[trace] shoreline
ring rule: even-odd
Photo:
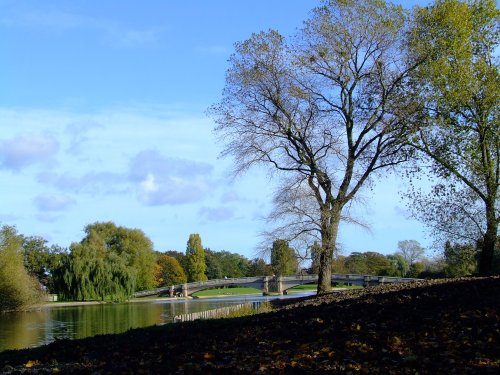
[[[473,278],[426,280],[405,284],[394,284],[328,294],[297,300],[275,300],[272,312],[231,319],[205,320],[135,329],[119,334],[99,335],[79,340],[60,340],[38,348],[0,352],[0,367],[4,374],[35,373],[215,373],[237,373],[244,374],[267,373],[313,373],[434,374],[494,374],[500,369],[499,349],[500,341],[500,276],[485,278]]]
[[[121,302],[99,301],[78,301],[56,302],[47,302],[31,305],[19,310],[5,311],[3,313],[34,311],[39,310],[57,307],[74,307],[92,305],[123,303],[138,303],[149,302],[172,301],[185,300],[198,299],[225,298],[251,296],[259,296],[263,294],[259,293],[252,293],[250,294],[223,294],[207,296],[170,297],[162,297],[150,298],[146,297],[141,299],[137,298],[128,300]],[[335,288],[331,290],[334,292],[344,290],[348,288]],[[304,291],[292,291],[288,294],[301,293]]]

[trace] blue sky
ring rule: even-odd
[[[227,177],[232,161],[218,158],[221,148],[212,135],[213,124],[204,111],[220,99],[228,58],[235,42],[248,38],[254,32],[275,28],[287,36],[299,27],[317,1],[254,0],[118,1],[29,1],[0,0],[0,193],[0,224],[16,225],[21,234],[42,236],[52,243],[66,247],[82,238],[84,225],[98,221],[113,221],[118,225],[142,229],[160,251],[173,250],[184,251],[189,233],[200,233],[205,246],[215,250],[226,250],[253,257],[265,224],[262,219],[269,210],[273,184],[264,170],[254,170],[234,181]],[[364,202],[356,213],[372,226],[370,232],[354,227],[342,226],[339,240],[347,254],[353,251],[378,251],[386,254],[396,252],[398,240],[415,239],[425,246],[429,243],[420,224],[407,218],[397,192],[405,187],[401,181],[388,177],[363,196]],[[405,6],[426,2],[406,1]]]

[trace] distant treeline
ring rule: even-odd
[[[111,222],[89,224],[85,229],[85,236],[80,242],[71,244],[68,249],[53,245],[48,247],[47,241],[40,237],[27,237],[18,233],[14,227],[4,225],[0,231],[0,311],[11,310],[40,301],[47,293],[57,294],[59,299],[85,301],[91,300],[114,301],[126,300],[136,291],[210,279],[273,275],[318,274],[319,256],[318,243],[310,247],[310,260],[298,259],[297,252],[284,240],[275,240],[270,247],[270,263],[261,258],[249,259],[240,254],[227,251],[215,251],[203,247],[199,234],[190,234],[185,252],[175,251],[158,252],[154,250],[152,242],[141,230],[121,227]],[[347,256],[337,255],[332,262],[332,272],[339,273],[409,277],[454,277],[476,274],[478,264],[478,250],[474,246],[447,243],[442,257],[434,259],[424,258],[424,250],[416,240],[398,242],[399,251],[390,255],[384,255],[377,252],[354,252]],[[496,250],[495,269],[500,270],[500,250]]]

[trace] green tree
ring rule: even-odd
[[[420,190],[410,195],[414,215],[430,226],[437,236],[441,235],[446,239],[482,243],[479,265],[479,272],[484,275],[492,273],[492,262],[500,217],[498,198],[500,175],[500,123],[499,119],[500,99],[500,81],[498,59],[498,47],[500,40],[500,13],[494,0],[436,0],[432,6],[416,9],[414,26],[410,34],[408,49],[413,60],[422,62],[414,74],[413,90],[410,95],[422,108],[415,135],[410,141],[420,157],[419,172],[426,171],[434,185],[429,194]]]
[[[34,277],[30,277],[23,264],[22,241],[22,236],[18,234],[14,227],[4,226],[0,230],[0,311],[14,310],[33,303],[39,302],[43,294],[37,281]]]
[[[49,249],[48,262],[46,268],[46,278],[47,282],[45,285],[47,288],[49,293],[58,294],[58,281],[59,283],[58,277],[61,273],[62,268],[64,268],[65,260],[68,256],[67,249],[57,245],[51,245]]]
[[[242,277],[246,275],[248,271],[249,263],[248,259],[240,254],[228,252],[229,251],[221,251],[216,253],[217,257],[219,258],[222,269],[223,276],[234,278],[238,277]]]
[[[412,120],[413,102],[401,93],[413,67],[405,64],[401,51],[406,19],[401,7],[391,5],[381,0],[323,0],[321,6],[312,10],[312,16],[294,38],[287,39],[274,30],[254,34],[250,39],[236,44],[236,51],[231,57],[222,102],[210,109],[218,125],[216,131],[226,146],[222,154],[235,157],[236,172],[243,172],[256,164],[265,164],[279,173],[283,183],[276,195],[274,222],[286,221],[278,230],[280,238],[316,237],[321,241],[320,266],[318,292],[325,292],[331,289],[331,264],[336,245],[338,232],[344,209],[376,172],[406,160],[401,142],[406,136],[405,122]]]
[[[311,273],[314,274],[319,274],[320,270],[320,264],[321,246],[316,240],[311,247],[310,251],[311,253],[311,257],[312,261],[311,266]],[[333,271],[333,266],[332,269]]]
[[[390,266],[391,272],[387,275],[389,276],[400,277],[406,277],[408,274],[410,269],[410,265],[402,254],[396,253],[397,254],[390,255],[387,257],[390,263],[391,263],[391,268]]]
[[[375,252],[353,252],[346,258],[344,263],[347,273],[367,275],[390,275],[392,268],[391,261],[387,257],[382,254]]]
[[[129,254],[119,254],[108,249],[106,243],[99,234],[91,229],[88,230],[87,235],[81,243],[73,243],[70,247],[70,254],[64,276],[64,279],[67,285],[66,298],[85,301],[86,300],[123,300],[129,297],[133,292],[135,288],[136,276],[136,269],[130,266]]]
[[[169,286],[174,285],[183,284],[187,282],[187,278],[184,270],[176,258],[169,256],[165,254],[159,254],[157,258],[157,263],[159,266],[157,276],[157,282],[158,286]]]
[[[271,251],[271,267],[274,274],[278,276],[284,276],[295,275],[298,270],[298,261],[294,249],[290,248],[288,242],[284,240],[274,240]]]
[[[418,278],[425,270],[425,265],[421,262],[416,262],[412,264],[411,263],[410,268],[408,273],[408,277],[414,278]]]
[[[354,274],[361,274],[363,275],[368,274],[368,268],[365,254],[360,252],[354,252],[345,258],[345,268],[347,273]]]
[[[211,280],[216,279],[220,279],[224,277],[222,266],[220,259],[214,252],[209,249],[205,249],[204,252],[205,252],[206,274],[208,279]]]
[[[367,271],[369,275],[388,275],[391,271],[391,263],[389,259],[385,255],[375,252],[365,252],[364,254],[366,259]]]
[[[71,256],[69,251],[64,251],[66,252],[59,253],[54,263],[54,268],[52,271],[51,285],[49,289],[51,293],[57,294],[60,301],[61,300],[66,300],[70,299],[71,292],[69,286],[66,281],[66,274],[70,267],[70,260]]]
[[[189,282],[200,281],[206,281],[207,277],[205,273],[206,269],[205,256],[201,238],[199,234],[191,234],[188,239],[186,251],[186,274]]]
[[[41,237],[36,236],[30,237],[22,237],[22,246],[24,262],[24,266],[28,272],[36,277],[44,285],[48,284],[47,277],[49,270],[49,261],[50,257],[49,248],[47,245],[47,240]]]
[[[85,229],[86,236],[81,242],[87,241],[92,231],[93,236],[98,236],[103,242],[104,248],[108,251],[112,251],[119,255],[123,255],[128,261],[128,266],[133,268],[136,275],[136,290],[146,290],[154,288],[156,285],[155,273],[156,257],[151,240],[140,229],[133,229],[117,226],[111,222],[89,224]]]
[[[447,277],[456,277],[473,275],[477,270],[477,260],[478,250],[473,246],[469,244],[451,244],[448,240],[445,245],[444,252],[445,263],[444,272]]]
[[[186,270],[187,266],[186,259],[186,254],[182,252],[173,250],[170,250],[165,252],[166,255],[173,257],[177,260],[183,269]]]
[[[260,258],[255,258],[251,260],[250,259],[248,269],[247,276],[269,276],[272,274],[272,270],[270,266],[266,263],[264,259]]]
[[[346,266],[347,257],[341,255],[337,255],[332,261],[332,271],[333,273],[344,274],[349,273]]]
[[[45,287],[49,293],[57,293],[54,278],[54,272],[61,264],[61,258],[65,251],[66,250],[56,245],[48,246],[47,242],[44,238],[37,236],[26,237],[22,235],[22,244],[24,263],[25,267],[29,274],[36,277],[39,283]]]
[[[247,275],[249,267],[249,260],[240,254],[228,252],[229,251],[213,251],[209,249],[205,249],[206,274],[209,279],[217,279],[225,277],[242,277]]]

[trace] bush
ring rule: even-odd
[[[7,226],[3,226],[0,231],[0,311],[16,310],[30,304],[40,302],[43,293],[37,280],[29,275],[24,267],[22,249],[22,237],[17,234],[15,228]]]

